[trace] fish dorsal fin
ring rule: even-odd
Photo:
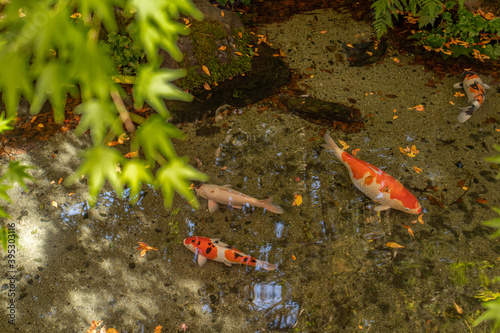
[[[200,254],[198,254],[198,261],[197,259],[199,266],[203,266],[206,262],[207,261],[207,257],[204,256]]]
[[[390,209],[392,207],[385,205],[381,205],[377,206],[373,209],[376,211],[381,211]]]

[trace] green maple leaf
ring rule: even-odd
[[[193,208],[199,208],[199,204],[193,191],[190,186],[190,180],[195,180],[206,181],[208,177],[191,166],[187,164],[187,159],[183,158],[178,158],[161,167],[156,174],[156,182],[158,187],[161,188],[163,194],[165,207],[169,208],[172,204],[174,193],[176,192],[185,197]]]
[[[3,184],[0,184],[0,199],[4,200],[8,202],[13,202],[7,193],[7,191],[13,186]],[[10,218],[9,214],[7,214],[3,208],[3,207],[0,206],[0,218]]]
[[[129,4],[130,8],[128,11],[132,10],[136,12],[136,24],[138,25],[139,37],[143,44],[147,55],[150,61],[157,58],[159,47],[163,48],[177,61],[182,61],[182,54],[177,45],[178,35],[185,35],[190,32],[184,25],[175,21],[179,18],[180,13],[192,16],[199,20],[203,20],[203,14],[188,0],[172,0],[161,2],[154,0],[131,0]]]
[[[21,95],[23,95],[29,100],[31,99],[33,87],[28,62],[29,58],[21,56],[16,52],[7,49],[7,44],[0,46],[0,64],[9,64],[1,68],[0,75],[0,91],[2,94],[2,98],[7,112],[7,116],[11,117],[17,114],[17,107],[19,103]]]
[[[115,149],[99,145],[84,151],[83,156],[84,160],[80,165],[77,171],[67,179],[68,184],[72,184],[78,181],[80,175],[86,175],[88,178],[89,193],[91,197],[91,204],[94,205],[96,201],[97,196],[100,192],[106,180],[109,181],[115,191],[120,195],[123,193],[123,182],[117,168],[123,161],[124,157]]]
[[[177,100],[190,102],[193,98],[191,95],[183,91],[170,82],[174,81],[186,75],[186,71],[183,69],[179,69],[175,70],[171,69],[155,69],[155,65],[150,64],[143,66],[139,69],[134,87],[133,93],[135,101],[134,107],[139,110],[143,105],[145,101],[154,108],[165,118],[169,118],[170,116],[163,99]]]
[[[83,1],[78,1],[79,5],[79,11],[83,17],[90,17],[93,15],[97,16],[98,18],[102,20],[108,31],[116,30],[116,23],[113,9],[114,6],[123,7],[125,1],[121,0],[87,0]]]
[[[484,222],[483,223],[484,225],[495,228],[497,229],[494,234],[493,234],[489,237],[494,238],[500,237],[500,217],[498,217]],[[500,215],[500,209],[496,207],[492,207],[493,210],[499,215]]]
[[[85,131],[90,130],[94,144],[101,144],[110,127],[114,134],[118,136],[123,132],[120,118],[118,117],[118,113],[111,101],[103,101],[94,99],[81,104],[75,109],[75,112],[82,114],[79,124],[75,132],[78,135],[82,135]]]
[[[494,323],[492,328],[492,332],[495,332],[499,327],[500,329],[500,299],[496,299],[491,301],[485,302],[483,304],[487,309],[481,316],[474,321],[473,326],[474,327],[478,325],[482,322],[486,320],[494,320]]]
[[[19,184],[22,188],[26,189],[26,185],[24,181],[26,179],[34,181],[36,180],[30,175],[25,171],[29,169],[34,169],[34,166],[29,166],[21,165],[19,161],[10,161],[8,168],[0,180],[1,181],[6,180],[10,185],[14,185],[15,183]],[[0,186],[0,191],[2,188]]]
[[[122,169],[122,178],[125,184],[129,186],[130,190],[130,201],[135,204],[136,203],[141,189],[143,184],[153,183],[153,175],[149,167],[144,160],[134,159],[125,163]]]
[[[172,138],[183,139],[185,134],[174,126],[173,124],[167,122],[159,115],[154,115],[149,118],[137,129],[134,145],[135,147],[142,146],[145,155],[150,164],[153,165],[158,152],[168,159],[173,159],[178,158],[171,140]]]
[[[5,114],[6,113],[1,113],[0,116],[0,133],[2,133],[6,131],[12,130],[15,128],[9,125],[9,124],[13,122],[15,120],[16,116],[14,115],[8,118],[4,118]]]
[[[36,85],[36,89],[30,110],[30,114],[37,114],[40,110],[44,103],[48,98],[54,111],[54,115],[56,122],[60,123],[64,121],[65,107],[67,93],[70,89],[74,90],[77,88],[70,88],[73,83],[67,73],[67,65],[59,62],[50,62],[52,63],[45,64],[38,78]]]

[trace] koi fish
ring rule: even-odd
[[[247,255],[233,247],[220,241],[218,238],[212,238],[197,236],[193,236],[183,240],[183,242],[186,247],[198,256],[198,262],[199,266],[203,266],[208,259],[224,263],[228,266],[232,266],[232,264],[241,264],[260,268],[271,271],[276,270],[277,266],[264,261],[259,260]]]
[[[337,158],[347,167],[353,184],[362,192],[380,205],[375,208],[376,212],[392,208],[411,214],[418,214],[423,211],[416,197],[412,194],[397,180],[385,172],[374,166],[353,156],[339,148],[328,134],[325,134],[324,139],[326,143],[323,146],[333,151]]]
[[[457,83],[452,86],[457,89],[463,88],[468,98],[468,102],[472,105],[468,107],[458,107],[462,112],[458,116],[458,120],[461,124],[468,120],[477,109],[481,106],[485,99],[485,89],[490,89],[490,85],[483,83],[479,76],[474,72],[465,70],[462,75],[462,82]]]
[[[196,194],[203,198],[208,199],[208,207],[210,212],[215,212],[218,208],[218,203],[226,205],[229,205],[234,208],[242,209],[244,205],[249,205],[266,209],[274,213],[280,214],[285,211],[278,205],[274,205],[272,197],[262,200],[257,199],[230,188],[230,185],[221,186],[208,184],[203,184],[199,187],[195,188]]]

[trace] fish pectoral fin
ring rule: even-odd
[[[491,86],[483,82],[483,85],[484,89],[490,89],[491,87]]]
[[[224,185],[221,187],[227,188],[231,188],[231,185],[227,184],[225,185]]]
[[[456,89],[464,88],[463,87],[463,82],[460,82],[455,84],[452,86]]]
[[[233,265],[231,263],[225,262],[224,263],[224,264],[231,267]]]
[[[217,202],[213,200],[210,200],[209,198],[208,203],[208,208],[210,213],[212,213],[218,210],[218,206],[219,206]]]
[[[204,256],[200,254],[198,254],[198,261],[197,259],[199,266],[203,266],[207,261],[207,257]]]
[[[230,203],[229,205],[234,208],[241,209],[244,207],[242,205],[238,205]]]
[[[390,206],[384,205],[381,205],[377,206],[373,209],[378,212],[379,211],[387,210],[391,208]]]

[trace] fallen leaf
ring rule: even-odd
[[[413,231],[412,231],[411,227],[403,224],[403,227],[407,228],[408,231],[411,236],[414,237]]]
[[[423,171],[422,169],[415,166],[413,166],[414,169],[417,174]]]
[[[221,51],[226,50],[227,47],[223,45],[221,46],[220,46],[218,50],[223,50]]]
[[[347,42],[346,46],[351,48],[355,48],[354,47],[352,44],[348,43]]]
[[[69,193],[68,196],[72,196],[76,194],[74,193]]]
[[[210,85],[206,82],[205,81],[204,88],[206,90],[211,90],[211,89]]]
[[[463,313],[463,309],[458,305],[457,306],[456,302],[453,302],[454,305],[456,310],[459,314],[462,314]]]
[[[460,92],[457,92],[453,95],[456,97],[461,97],[465,96],[465,94]]]
[[[438,205],[440,208],[444,208],[444,206],[442,202],[438,199],[434,197],[430,196],[427,196],[428,200],[434,205]]]
[[[227,170],[227,166],[225,166],[223,167],[219,168],[222,170]]]
[[[130,152],[124,155],[125,158],[129,158],[134,157],[138,155],[138,151],[134,151],[136,152]]]
[[[357,149],[353,149],[352,152],[352,154],[353,156],[357,156],[357,152],[361,151],[360,150],[358,147]]]
[[[144,257],[147,251],[154,250],[158,250],[157,248],[150,246],[147,244],[143,242],[136,242],[141,245],[137,248],[137,250],[141,250],[140,255],[140,257]]]
[[[116,329],[114,328],[110,328],[106,330],[105,333],[118,333],[120,332]]]
[[[319,33],[322,33],[323,34],[327,32],[328,31],[324,30]]]
[[[242,53],[240,52],[235,52],[236,55],[241,56],[242,56]]]
[[[159,325],[154,329],[154,332],[152,333],[161,333],[162,327],[163,326]]]
[[[422,104],[418,105],[417,105],[413,107],[409,108],[410,109],[415,109],[417,111],[424,111],[424,108]]]
[[[300,177],[297,176],[295,179],[296,182],[299,182],[300,181]]]
[[[202,69],[206,74],[210,76],[210,73],[208,68],[204,65],[202,65]]]
[[[292,260],[296,261],[295,260],[297,259],[295,255],[292,254]]]
[[[448,102],[452,105],[455,105],[455,103],[451,101]]]
[[[224,13],[221,9],[221,14],[220,12],[222,18],[223,16],[224,18]]]
[[[478,201],[476,202],[483,204],[488,202],[489,201],[483,198],[479,198],[475,200]]]
[[[112,142],[108,142],[107,145],[111,147],[121,144],[119,142],[115,141],[110,141]]]
[[[294,201],[292,205],[295,206],[295,205],[299,206],[301,205],[303,200],[302,201],[302,196],[297,194],[295,194],[294,199]]]
[[[389,242],[384,245],[391,248],[405,248],[405,246],[403,246],[397,243],[393,242]]]
[[[424,214],[420,214],[418,218],[418,221],[422,224],[424,224],[423,217]]]
[[[457,187],[462,188],[465,186],[466,180],[459,180],[457,183]]]
[[[342,150],[345,150],[349,148],[349,144],[348,146],[344,141],[340,140],[338,140],[339,142],[342,146]]]
[[[58,207],[58,206],[57,202],[53,201],[51,201],[51,205],[56,208]]]
[[[58,185],[60,185],[64,178],[60,178],[58,182]]]
[[[70,16],[70,17],[74,19],[78,19],[82,16],[81,15],[80,13],[75,13]]]

